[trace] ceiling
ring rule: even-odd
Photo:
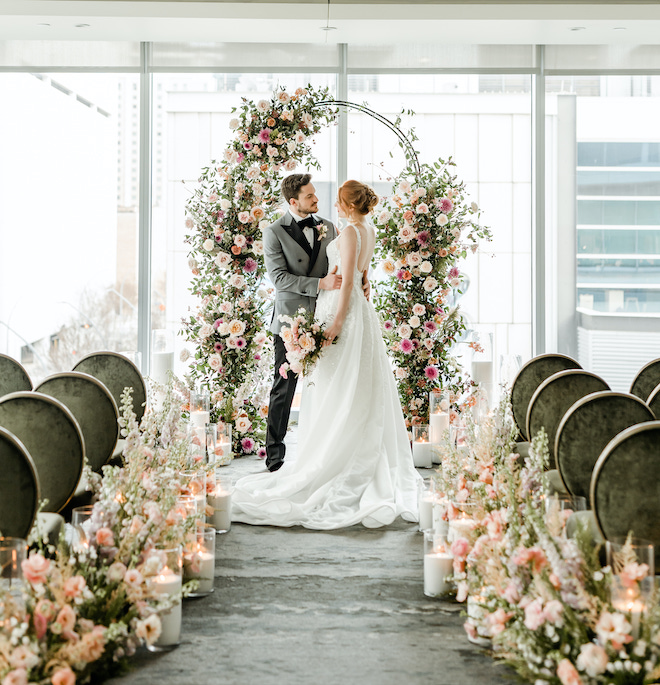
[[[199,2],[176,0],[146,0],[139,2],[119,0],[0,0],[0,40],[66,40],[227,42],[390,44],[396,43],[511,44],[660,44],[660,2],[653,0],[634,2],[545,1],[537,2],[478,0],[463,2],[439,0],[415,0],[408,2],[389,0],[299,0],[252,0],[241,2],[210,0]]]

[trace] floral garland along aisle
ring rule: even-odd
[[[187,204],[187,242],[192,246],[188,261],[192,272],[191,292],[201,299],[196,312],[183,322],[185,338],[196,348],[190,365],[191,378],[209,385],[212,390],[212,419],[233,423],[234,449],[236,455],[263,451],[272,360],[265,319],[274,293],[263,286],[264,274],[262,231],[276,218],[280,205],[279,188],[282,176],[297,169],[320,168],[310,149],[310,138],[335,119],[336,107],[317,105],[330,100],[328,90],[309,87],[290,94],[278,87],[270,100],[244,100],[229,124],[235,135],[225,151],[223,161],[203,169],[198,186]],[[418,168],[404,147],[409,164],[393,182],[398,193],[382,201],[382,211],[377,213],[378,251],[388,280],[375,298],[395,364],[401,400],[408,426],[428,415],[428,391],[441,385],[458,391],[463,387],[455,361],[449,351],[464,330],[463,320],[449,303],[452,290],[459,291],[462,280],[456,262],[490,233],[476,222],[479,212],[475,203],[467,203],[463,186],[450,172],[452,160]],[[181,358],[186,361],[191,354],[185,349]]]
[[[22,565],[24,579],[23,592],[19,597],[4,585],[0,589],[0,684],[5,685],[25,685],[29,682],[53,685],[72,685],[106,677],[125,668],[128,659],[140,644],[154,644],[161,634],[160,614],[173,606],[194,587],[195,581],[184,584],[182,592],[166,595],[158,590],[156,576],[163,571],[164,558],[159,548],[181,546],[194,530],[200,517],[188,511],[180,498],[186,487],[179,474],[189,466],[190,443],[181,410],[188,397],[187,389],[169,384],[161,410],[148,409],[141,422],[137,423],[129,390],[123,395],[120,423],[127,444],[123,454],[124,466],[104,466],[102,478],[87,469],[86,475],[97,496],[87,532],[87,542],[69,545],[62,539],[57,548],[38,539],[39,530],[32,531],[33,550]]]
[[[545,475],[548,461],[547,439],[543,430],[534,438],[529,457],[524,458],[514,452],[516,432],[508,397],[503,398],[498,410],[476,425],[468,418],[468,436],[463,446],[443,445],[443,463],[435,477],[440,513],[449,523],[469,512],[468,525],[461,521],[451,544],[458,601],[468,600],[468,618],[464,627],[471,638],[486,638],[492,642],[494,656],[512,665],[524,679],[537,685],[640,685],[660,682],[660,611],[655,590],[649,588],[648,566],[639,563],[628,544],[614,556],[612,567],[602,567],[592,534],[577,521],[574,527],[559,509],[552,506]],[[626,596],[639,598],[632,602],[617,600],[616,588],[623,588]]]

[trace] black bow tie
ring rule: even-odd
[[[299,227],[301,228],[301,230],[307,227],[309,227],[313,228],[316,226],[316,222],[312,215],[311,215],[302,220],[297,222]]]

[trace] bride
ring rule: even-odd
[[[305,380],[300,413],[297,459],[285,462],[278,471],[249,475],[237,481],[232,499],[232,520],[259,525],[291,526],[298,525],[313,529],[337,529],[360,523],[367,527],[378,527],[390,524],[399,516],[408,521],[418,521],[417,488],[420,477],[414,467],[403,415],[376,312],[362,292],[362,275],[369,267],[375,244],[375,231],[368,218],[378,199],[373,190],[360,182],[348,180],[339,188],[336,206],[341,217],[349,223],[327,249],[330,271],[336,266],[343,279],[339,290],[322,290],[318,295],[315,318],[326,325],[327,345],[309,376]]]

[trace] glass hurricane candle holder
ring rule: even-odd
[[[231,499],[233,491],[233,485],[230,477],[218,475],[216,471],[216,487],[214,493],[208,497],[209,508],[213,510],[207,519],[208,521],[218,534],[227,533],[231,527]]]
[[[72,509],[71,522],[73,529],[72,545],[75,550],[89,549],[90,541],[91,517],[94,509],[94,505],[85,505]]]
[[[445,437],[445,433],[449,430],[450,422],[450,397],[448,392],[439,389],[432,391],[429,395],[429,417],[430,439],[436,445],[441,443]]]
[[[547,496],[544,501],[546,514],[546,522],[553,532],[553,534],[566,536],[566,525],[568,520],[574,512],[581,511],[586,511],[587,507],[586,498],[581,496],[574,496],[569,494],[560,493]]]
[[[432,468],[433,462],[433,446],[430,439],[430,431],[428,425],[415,425],[413,428],[413,437],[412,450],[414,466],[418,468]]]
[[[208,595],[214,591],[215,545],[216,530],[212,525],[199,523],[196,530],[194,540],[186,545],[183,558],[183,576],[184,582],[194,580],[198,582],[197,588],[188,594],[189,597],[199,597]]]
[[[180,644],[181,634],[182,604],[180,595],[183,583],[182,574],[182,546],[171,546],[157,545],[150,553],[158,567],[157,573],[150,578],[150,587],[155,595],[179,595],[169,609],[165,609],[158,612],[161,623],[161,632],[159,638],[147,648],[154,652],[170,650]]]
[[[12,604],[23,606],[22,594],[23,592],[23,579],[22,562],[26,559],[27,545],[26,541],[22,538],[10,537],[0,537],[0,593],[7,595]]]
[[[617,611],[624,614],[631,625],[631,633],[634,640],[638,639],[643,618],[647,612],[653,605],[654,578],[647,576],[636,580],[623,574],[612,576],[611,591],[611,605]]]
[[[630,538],[622,537],[614,537],[606,541],[606,563],[612,570],[613,575],[620,575],[630,563],[635,563],[641,567],[646,566],[646,576],[651,578],[655,575],[654,560],[654,544],[645,539],[630,536]],[[637,569],[639,575],[643,569]]]
[[[230,464],[233,458],[232,445],[232,423],[223,423],[218,425],[218,432],[215,450],[216,458],[216,464],[219,466],[226,466]]]
[[[205,516],[206,504],[206,477],[204,468],[196,468],[191,470],[181,471],[179,474],[181,494],[185,496],[191,496],[195,498],[197,505],[197,513],[201,516]]]
[[[459,538],[463,538],[467,540],[471,540],[473,536],[476,523],[474,516],[476,509],[476,505],[468,502],[454,502],[449,504],[448,511],[449,522],[448,525],[448,541],[453,542]]]
[[[453,577],[453,558],[446,536],[433,530],[425,530],[424,535],[424,594],[429,597],[437,597],[449,595],[454,590]]]
[[[418,482],[418,500],[419,522],[419,527],[420,533],[433,528],[433,506],[436,498],[435,487],[435,481],[432,479],[425,479]]]
[[[203,387],[199,387],[190,393],[190,423],[197,426],[204,427],[210,420],[210,394],[208,388]]]

